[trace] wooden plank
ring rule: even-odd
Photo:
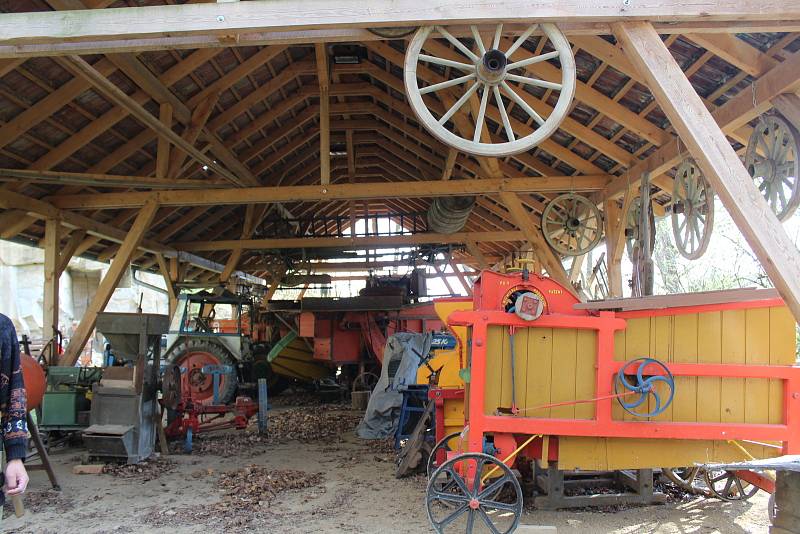
[[[785,93],[780,95],[779,95],[772,100],[774,107],[789,121],[797,128],[800,129],[800,96],[794,93]]]
[[[441,180],[449,180],[452,176],[458,154],[458,150],[454,148],[450,148],[445,163],[442,173]]]
[[[551,366],[550,373],[553,378],[551,389],[551,403],[574,401],[580,399],[577,395],[576,377],[578,352],[577,329],[553,329],[553,346],[554,356]],[[551,417],[574,419],[576,405],[568,405],[551,408]]]
[[[726,364],[745,364],[746,333],[745,326],[745,310],[740,310],[722,311],[722,331],[726,333],[722,338],[722,353]],[[740,378],[721,378],[721,418],[721,422],[741,423],[745,422],[745,380]]]
[[[484,231],[447,234],[423,233],[402,236],[362,237],[315,237],[230,240],[183,242],[175,243],[177,249],[185,251],[208,251],[231,250],[238,248],[249,249],[273,248],[278,249],[315,247],[326,248],[350,247],[355,248],[383,248],[407,246],[417,244],[436,244],[463,243],[467,240],[478,242],[508,242],[521,241],[525,239],[522,232],[514,231]]]
[[[320,114],[319,118],[320,130],[320,180],[323,185],[330,183],[330,119],[329,78],[328,55],[325,43],[316,43],[315,48],[317,72],[320,94]]]
[[[733,34],[689,34],[685,37],[748,74],[755,77],[761,76],[778,64],[778,62]]]
[[[199,102],[192,112],[191,117],[186,129],[183,134],[184,139],[189,143],[194,145],[205,126],[216,103],[219,96],[218,91],[210,94],[204,99]],[[172,177],[177,177],[186,159],[186,155],[180,151],[172,151],[167,172],[167,176]]]
[[[797,74],[800,69],[800,53],[796,53],[762,76],[750,91],[742,91],[710,114],[725,134],[730,134],[771,108],[773,99],[782,93],[791,92],[800,85]],[[645,172],[650,172],[652,176],[658,176],[678,164],[687,147],[683,135],[681,143],[673,140],[665,144],[645,159],[630,168],[627,174],[614,180],[607,189],[606,195],[613,197],[618,196],[630,187],[629,176],[639,176]],[[656,80],[648,80],[648,85],[652,91]],[[693,101],[700,97],[692,90]],[[708,116],[704,106],[703,116]],[[658,54],[662,59],[666,60],[665,56]],[[656,69],[665,64],[657,64]],[[674,73],[674,68],[669,71]]]
[[[219,4],[196,4],[112,9],[8,14],[3,16],[6,30],[0,43],[19,45],[95,39],[123,39],[135,37],[186,36],[197,34],[227,36],[259,31],[364,28],[388,26],[417,26],[435,24],[476,23],[495,23],[500,12],[506,22],[524,22],[557,21],[561,23],[647,20],[652,21],[783,21],[800,19],[800,6],[791,1],[764,3],[723,0],[712,3],[693,4],[674,0],[644,0],[619,8],[609,9],[609,5],[578,0],[565,0],[556,4],[541,1],[503,0],[490,5],[465,3],[458,0],[432,0],[422,6],[415,0],[379,0],[371,2],[368,11],[360,0],[341,0],[333,10],[325,0],[295,0],[291,2],[238,2]]]
[[[796,360],[796,323],[787,307],[770,307],[769,330],[769,365],[794,365]],[[770,380],[769,387],[769,424],[775,424],[784,423],[784,386],[782,380]]]
[[[759,192],[741,161],[654,29],[647,23],[615,24],[615,33],[632,60],[647,78],[656,99],[725,206],[772,281],[793,312],[796,318],[800,318],[800,255],[793,243]],[[793,61],[788,59],[780,67]]]
[[[88,233],[82,230],[77,230],[72,233],[64,246],[61,250],[58,265],[58,273],[59,275],[64,272],[78,247],[83,241]]]
[[[115,104],[128,110],[132,115],[159,134],[164,136],[173,144],[201,163],[207,166],[224,178],[237,185],[243,184],[239,178],[217,163],[211,158],[190,144],[148,112],[140,105],[82,59],[76,56],[70,56],[61,60],[62,64],[76,74],[85,78],[105,96]]]
[[[575,377],[575,399],[590,399],[597,396],[595,392],[596,384],[596,361],[597,347],[596,332],[587,330],[577,330],[577,353]],[[595,403],[584,403],[575,405],[575,417],[579,419],[592,419],[595,414]]]
[[[466,246],[469,253],[475,260],[477,262],[480,269],[483,270],[489,269],[489,264],[486,258],[475,241],[470,240],[466,242]]]
[[[656,310],[681,307],[715,305],[733,302],[746,302],[775,299],[780,297],[777,291],[772,289],[740,288],[742,289],[718,290],[677,294],[602,300],[575,304],[574,309],[597,310],[618,310],[623,311]]]
[[[161,254],[157,254],[155,255],[160,272],[164,280],[167,291],[169,316],[172,317],[177,307],[177,293],[175,283],[177,280],[177,258],[170,258],[170,265],[174,259],[174,262],[176,267],[175,278],[173,278],[171,269],[165,257]]]
[[[165,136],[161,134],[158,138],[156,160],[156,166],[155,173],[157,178],[166,178],[168,175],[168,170],[170,159],[170,140]],[[172,121],[172,112],[173,108],[171,104],[165,102],[160,105],[160,109],[159,120],[166,126],[171,129]]]
[[[101,282],[81,321],[70,340],[69,344],[59,361],[60,365],[70,366],[74,365],[94,329],[98,314],[104,310],[125,271],[129,268],[130,260],[143,238],[158,209],[158,204],[156,200],[151,200],[142,207],[128,232],[115,258]]]
[[[59,326],[59,282],[60,274],[58,270],[61,228],[59,219],[48,217],[45,222],[45,237],[44,281],[43,314],[42,332],[45,340],[55,336]]]
[[[602,190],[607,183],[608,175],[581,176],[579,180],[571,176],[529,177],[510,177],[499,179],[480,179],[443,182],[439,180],[404,182],[402,188],[395,182],[377,182],[354,184],[333,184],[323,187],[318,185],[273,187],[254,187],[187,191],[183,190],[148,192],[105,193],[72,195],[57,195],[51,198],[52,203],[59,208],[80,210],[129,208],[140,207],[152,193],[156,195],[162,206],[205,206],[275,203],[321,200],[355,200],[397,198],[427,198],[435,196],[487,195],[505,192],[525,193],[529,192],[594,191]]]
[[[698,341],[697,350],[699,363],[723,364],[728,362],[723,361],[722,346],[722,312],[706,312],[698,314]],[[717,423],[721,422],[721,395],[722,379],[715,377],[704,377],[698,378],[697,387],[697,420],[701,422],[708,422]]]
[[[745,363],[749,365],[769,365],[769,358],[770,326],[769,322],[770,308],[745,309]],[[745,423],[769,423],[769,381],[765,379],[746,378],[745,383]]]

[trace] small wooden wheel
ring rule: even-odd
[[[406,53],[404,73],[407,97],[417,117],[430,133],[446,144],[466,153],[482,156],[503,157],[528,151],[553,134],[568,113],[575,92],[576,68],[570,45],[563,33],[553,23],[533,24],[515,39],[509,48],[501,50],[502,24],[497,25],[490,40],[485,43],[476,26],[471,26],[471,38],[462,40],[452,35],[445,27],[435,26],[421,27],[412,39]],[[545,118],[530,105],[519,93],[525,93],[524,85],[558,92],[558,99],[550,115]],[[475,127],[470,138],[467,132],[454,133],[447,125],[453,115],[475,96],[481,102],[472,111]],[[536,63],[558,59],[561,69],[561,82],[557,83],[527,76],[524,68]],[[532,122],[533,133],[514,131],[503,99],[503,95],[521,109]],[[434,35],[446,39],[455,49],[452,54],[459,56],[459,60],[423,53],[426,41]],[[455,104],[443,106],[444,112],[435,117],[422,95],[452,89]],[[533,56],[523,46],[537,29],[552,43],[552,51]],[[419,61],[444,72],[443,80],[420,88],[417,73]],[[498,125],[498,136],[504,131],[505,142],[492,143],[488,136],[483,137],[489,100],[493,100],[491,120]]]
[[[354,380],[352,384],[352,392],[361,391],[367,391],[372,392],[379,381],[379,377],[375,373],[365,371],[358,375]]]
[[[714,214],[714,194],[711,186],[693,160],[689,159],[683,161],[677,169],[674,181],[672,196],[672,225],[676,246],[681,254],[688,259],[696,259],[702,256],[708,246],[713,228]]]
[[[796,210],[800,202],[800,135],[794,127],[781,116],[771,114],[760,118],[749,140],[745,157],[745,166],[764,197],[780,221],[786,221]]]
[[[446,453],[453,450],[450,445],[451,440],[458,439],[459,444],[461,441],[461,432],[455,432],[445,436],[439,441],[435,445],[430,454],[427,461],[427,474],[428,479],[436,469],[444,462],[437,458],[440,451],[443,453],[443,460],[446,461]]]
[[[742,480],[738,477],[734,471],[720,470],[709,470],[704,473],[705,482],[712,495],[720,499],[728,501],[748,500],[759,491],[758,487]]]
[[[602,237],[602,215],[593,203],[584,196],[573,194],[563,194],[553,199],[545,208],[542,217],[542,224],[544,236],[549,244],[556,252],[570,256],[578,256],[584,254],[595,247]]]
[[[479,453],[466,453],[453,458],[442,464],[430,477],[426,493],[426,506],[432,526],[438,533],[451,532],[464,532],[472,534],[475,528],[497,534],[509,534],[515,531],[520,522],[523,506],[523,498],[521,486],[510,468],[495,457]],[[493,477],[484,479],[492,471]]]
[[[710,492],[705,485],[699,482],[703,477],[704,473],[702,468],[695,466],[694,467],[676,468],[662,468],[662,473],[665,477],[679,488],[689,492],[693,494],[709,496]]]

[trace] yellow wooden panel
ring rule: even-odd
[[[788,307],[783,306],[770,308],[770,336],[769,343],[770,351],[769,360],[771,365],[794,365],[796,358],[796,323]],[[778,424],[783,422],[784,390],[782,380],[771,380],[769,388],[769,423]]]
[[[673,338],[672,334],[673,324],[673,316],[657,316],[652,318],[651,339],[651,351],[650,355],[654,358],[667,364],[673,360]],[[657,383],[655,390],[660,396],[664,403],[669,395],[669,388],[663,383]],[[672,420],[672,404],[670,404],[662,414],[650,419],[660,421],[668,421]],[[654,401],[652,407],[655,407]]]
[[[553,329],[553,346],[551,399],[551,403],[565,402],[577,400],[576,393],[577,338],[577,329]],[[575,412],[575,404],[551,408],[551,418],[574,418]]]
[[[682,467],[699,462],[732,462],[744,460],[744,456],[741,451],[724,441],[694,440],[664,440],[607,438],[561,437],[559,441],[559,467],[563,469],[608,470],[671,467]],[[768,449],[761,457],[774,457],[780,454],[780,449]],[[757,453],[759,448],[745,443],[748,452]]]
[[[745,317],[746,338],[745,343],[745,360],[748,365],[769,364],[769,308],[758,308],[746,310]],[[753,379],[747,378],[745,382],[745,423],[768,423],[769,417],[769,384],[767,379]]]
[[[576,399],[590,399],[596,397],[596,370],[597,348],[597,336],[595,331],[585,330],[577,330],[577,351],[575,378],[575,389]],[[575,418],[588,419],[594,418],[595,412],[595,403],[583,403],[575,406]]]
[[[724,364],[745,364],[745,312],[741,310],[722,311],[722,352]],[[745,397],[744,379],[736,378],[722,378],[721,383],[721,422],[744,422],[745,407],[744,409]]]
[[[531,328],[528,337],[528,374],[526,388],[526,407],[536,407],[550,403],[553,336],[552,329],[538,328]],[[533,417],[550,417],[550,408],[529,412],[525,415]]]
[[[501,384],[501,392],[499,404],[495,408],[500,407],[507,408],[511,408],[511,375],[510,352],[510,341],[508,327],[503,327],[499,330],[502,332],[502,339],[500,343],[500,351],[502,355]]]
[[[722,363],[722,317],[721,312],[706,312],[698,315],[698,361],[702,363],[711,363],[718,364]],[[713,377],[703,377],[698,379],[697,397],[698,401],[698,421],[707,422],[720,422],[721,402],[721,379]]]
[[[492,415],[501,404],[501,393],[503,369],[504,358],[503,357],[503,328],[499,326],[490,326],[487,331],[486,347],[487,351],[486,366],[486,384],[484,400],[484,412]]]
[[[515,381],[514,390],[514,399],[518,408],[523,408],[527,405],[527,380],[531,369],[528,363],[528,341],[531,329],[525,328],[516,330],[514,334],[514,370]],[[510,403],[512,390],[510,383],[508,385],[509,401]],[[510,379],[511,373],[510,368],[507,374]]]
[[[698,316],[694,314],[674,315],[673,345],[675,362],[689,362],[696,363],[698,359]],[[697,377],[675,377],[675,393],[672,407],[673,421],[697,421]]]

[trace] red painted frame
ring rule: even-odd
[[[725,440],[734,439],[783,442],[783,454],[800,454],[800,367],[782,366],[709,364],[705,363],[669,363],[668,367],[675,376],[708,376],[732,378],[758,378],[781,379],[784,383],[784,424],[753,424],[635,421],[612,420],[612,397],[597,401],[594,419],[565,419],[486,415],[483,410],[486,385],[487,351],[486,342],[488,326],[562,328],[595,330],[597,334],[596,397],[612,395],[614,376],[627,361],[614,361],[614,331],[626,329],[625,317],[646,316],[774,306],[784,304],[780,300],[770,299],[765,301],[689,307],[677,309],[618,313],[603,311],[595,315],[549,314],[531,322],[524,321],[514,314],[501,311],[455,311],[448,317],[448,325],[472,327],[471,367],[469,391],[469,421],[468,452],[482,452],[484,435],[500,433],[530,435],[671,439]]]

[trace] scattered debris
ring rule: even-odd
[[[54,489],[34,490],[29,489],[24,493],[23,500],[26,511],[37,513],[47,511],[59,513],[67,513],[75,508],[74,502],[67,492],[52,490]],[[3,517],[12,517],[14,513],[13,505],[10,499],[7,499],[3,509]]]
[[[346,405],[336,404],[326,404],[308,408],[295,408],[275,411],[270,413],[267,435],[262,435],[257,432],[255,425],[245,430],[233,433],[217,434],[201,434],[194,437],[193,444],[193,455],[213,455],[225,457],[252,457],[262,453],[272,444],[289,442],[295,440],[307,443],[322,441],[330,442],[335,438],[341,438],[342,434],[353,431],[361,420],[362,415],[349,409]],[[178,454],[184,454],[183,441],[171,442],[171,451]]]
[[[176,469],[177,464],[174,460],[163,457],[155,457],[136,464],[106,464],[103,468],[102,473],[111,475],[122,478],[133,479],[137,479],[145,482],[156,479],[163,475]]]
[[[252,465],[241,469],[220,473],[217,484],[222,494],[221,500],[207,505],[155,510],[146,516],[145,521],[152,526],[166,526],[178,523],[188,523],[192,524],[205,523],[213,520],[223,522],[225,528],[250,525],[256,518],[263,518],[270,514],[269,505],[281,493],[303,490],[320,485],[324,479],[322,473],[311,473],[295,470],[271,470],[261,466]]]

